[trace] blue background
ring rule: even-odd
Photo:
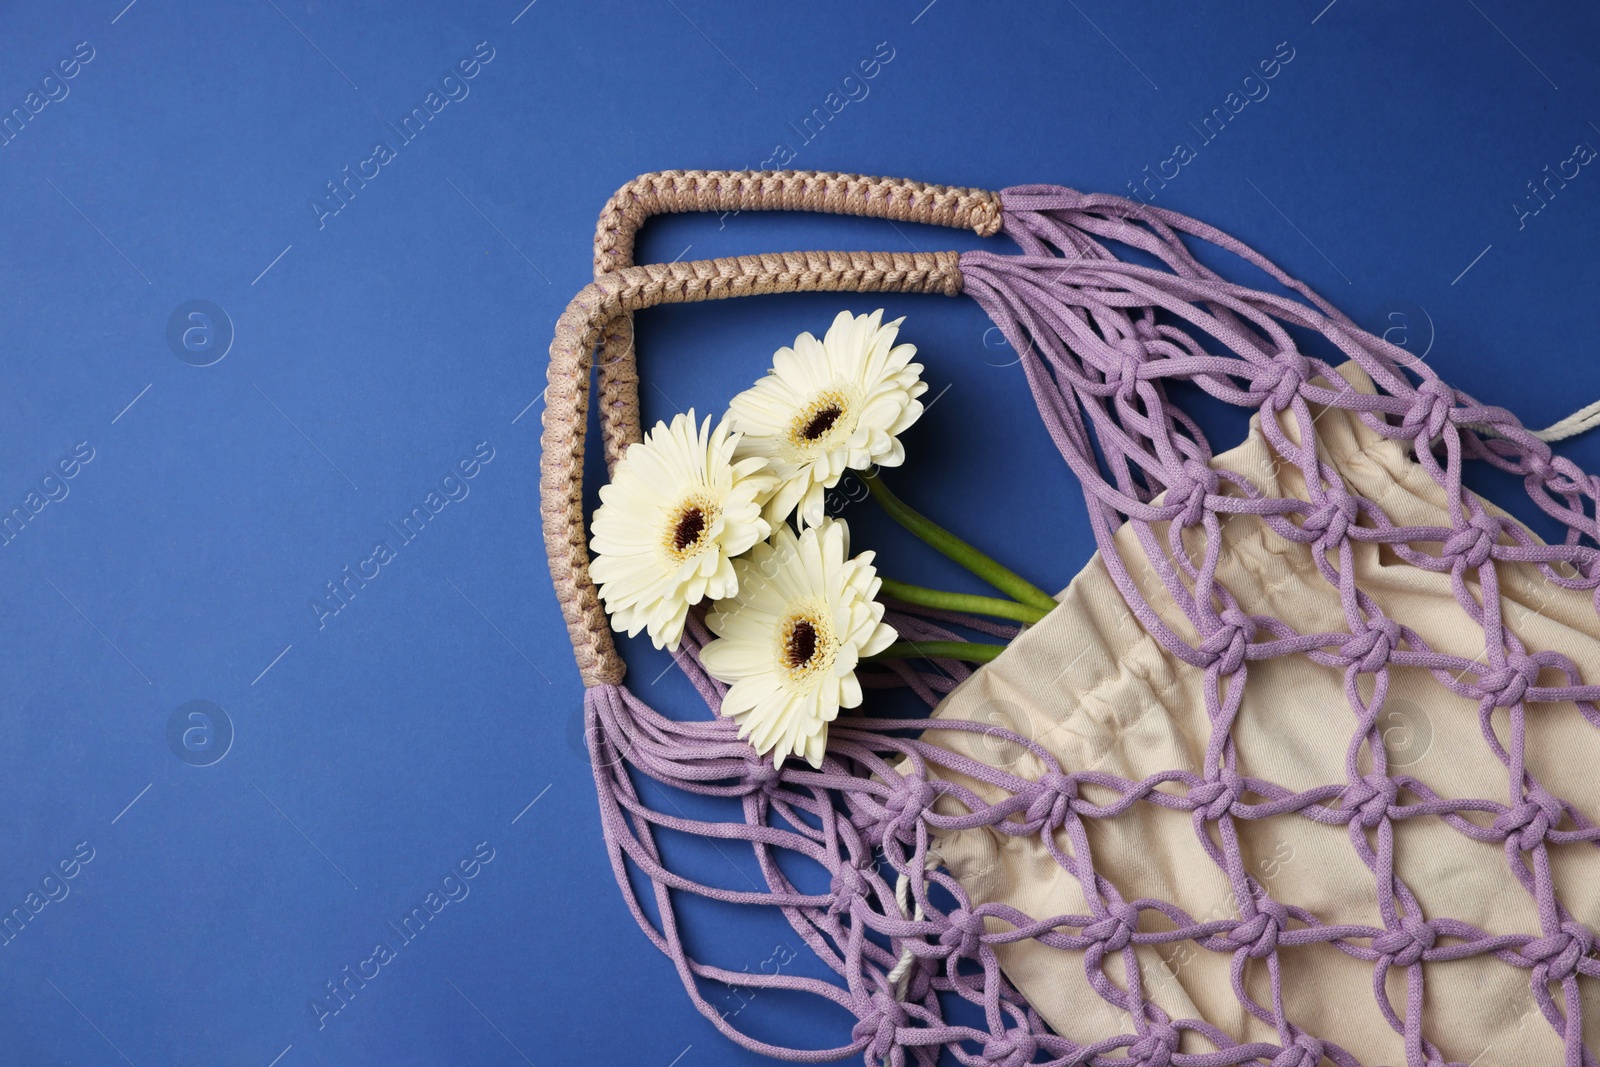
[[[889,174],[991,188],[1041,181],[1124,194],[1185,141],[1198,151],[1153,202],[1200,216],[1262,249],[1366,324],[1428,358],[1450,382],[1542,426],[1600,395],[1593,326],[1600,178],[1586,168],[1535,215],[1526,184],[1600,137],[1595,13],[1493,0],[1398,6],[1352,0],[1196,5],[897,3],[754,9],[710,0],[422,4],[112,0],[10,8],[0,20],[0,114],[16,107],[83,40],[94,56],[0,152],[0,514],[21,506],[80,441],[94,452],[0,551],[0,913],[16,908],[83,841],[94,857],[0,952],[0,1061],[33,1064],[700,1064],[756,1061],[714,1034],[626,913],[604,857],[579,720],[581,695],[545,570],[537,520],[537,436],[546,347],[558,312],[589,277],[593,219],[610,191],[639,172],[678,167],[756,167],[786,143],[793,167]],[[969,300],[815,296],[652,311],[640,317],[647,416],[721,409],[801,329],[822,330],[840,305],[905,315],[938,402],[909,436],[902,494],[1052,589],[1064,585],[1092,551],[1076,489],[1040,428],[1010,355]],[[749,216],[666,220],[649,226],[640,257],[661,260],[802,247],[975,248],[974,236],[880,222]],[[495,856],[413,944],[319,1030],[309,1004],[482,841]],[[335,215],[309,206],[352,166],[482,41],[494,58]],[[848,1020],[831,1008],[713,991],[710,998],[759,1034],[823,1047],[848,1041]],[[689,936],[708,958],[753,970],[800,944],[767,918],[695,911]],[[235,333],[221,361],[180,360],[166,338],[169,316],[193,299],[215,302]],[[411,545],[389,530],[483,441],[494,457]],[[955,584],[959,580],[862,509],[850,516],[889,574]],[[1192,130],[1285,41],[1294,53],[1269,88],[1207,145]],[[321,627],[309,603],[383,538],[397,556]],[[693,715],[693,695],[660,654],[631,648],[634,685],[662,708]],[[893,58],[809,141],[793,129],[876,50]],[[681,847],[682,861],[736,887],[754,871],[748,857]],[[167,739],[174,711],[196,699],[218,706],[185,748]],[[1600,440],[1560,448],[1594,465]]]

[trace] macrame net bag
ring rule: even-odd
[[[598,228],[594,277],[557,322],[544,418],[541,507],[551,571],[585,685],[586,730],[605,839],[618,884],[645,934],[672,960],[694,1005],[727,1037],[759,1053],[811,1063],[859,1056],[869,1064],[1165,1066],[1596,1063],[1583,1038],[1600,1024],[1594,925],[1600,914],[1600,827],[1594,820],[1600,686],[1584,682],[1600,660],[1600,485],[1510,415],[1451,388],[1410,354],[1365,331],[1253,250],[1201,222],[1120,198],[1031,185],[994,193],[897,180],[796,172],[670,172],[637,178],[608,203]],[[846,713],[832,725],[821,770],[792,760],[777,771],[715,714],[679,720],[659,714],[630,692],[589,572],[581,481],[592,367],[598,358],[598,419],[608,466],[641,434],[631,313],[658,304],[794,291],[969,294],[1014,347],[1050,436],[1083,487],[1099,552],[1044,621],[1024,632],[892,603],[887,618],[906,640],[962,640],[960,627],[1017,640],[975,674],[956,661],[889,663],[873,680],[906,686],[935,710],[924,720]],[[634,232],[653,213],[749,210],[821,211],[938,224],[1011,237],[1021,254],[808,252],[633,266]],[[837,979],[725,969],[694,958],[675,905],[687,895],[779,913]],[[706,998],[715,985],[816,995],[856,1017],[851,1030],[809,1049],[780,1048],[743,1032]],[[704,884],[670,869],[658,839],[663,831],[751,850],[766,885],[744,890]],[[1533,503],[1567,532],[1551,545],[1462,485],[1469,459],[1521,478]],[[1219,457],[1171,395],[1196,389],[1253,413],[1248,441]],[[711,635],[692,613],[677,661],[715,713],[723,690],[695,658]],[[665,789],[736,801],[743,819],[701,819],[645,802]],[[1194,254],[1202,243],[1232,254],[1282,287],[1276,294],[1227,281]],[[1303,352],[1294,335],[1324,337],[1339,366]],[[1415,731],[1427,726],[1431,756],[1417,758]]]

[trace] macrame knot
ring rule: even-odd
[[[771,793],[781,781],[781,772],[768,759],[746,756],[742,779],[749,792]]]
[[[1437,379],[1430,379],[1421,383],[1409,408],[1402,419],[1401,428],[1403,435],[1409,439],[1420,439],[1429,442],[1440,436],[1455,406],[1455,391]]]
[[[892,815],[913,814],[918,815],[932,803],[934,796],[934,791],[931,785],[924,779],[912,776],[902,776],[885,800],[885,807]]]
[[[893,836],[910,838],[922,814],[934,802],[935,792],[931,785],[924,779],[912,776],[896,776],[898,780],[894,782],[891,791],[884,801],[886,814],[878,830],[883,841]]]
[[[1280,935],[1286,927],[1288,919],[1287,909],[1276,901],[1262,900],[1257,903],[1257,914],[1250,919],[1242,921],[1229,932],[1228,939],[1243,947],[1249,957],[1258,959],[1267,957],[1275,951]]]
[[[1361,672],[1374,673],[1386,666],[1392,652],[1400,641],[1401,633],[1399,625],[1387,617],[1379,616],[1367,621],[1367,629],[1346,639],[1340,647],[1340,655],[1346,666],[1355,665]]]
[[[902,1004],[893,998],[879,992],[871,996],[870,1009],[861,1016],[852,1030],[853,1041],[866,1041],[865,1052],[869,1060],[886,1061],[897,1042],[898,1030],[909,1025],[909,1018]]]
[[[1118,345],[1115,365],[1106,374],[1106,384],[1116,386],[1116,398],[1130,404],[1135,400],[1138,381],[1138,371],[1143,362],[1143,345],[1130,340],[1123,340]]]
[[[1514,838],[1520,850],[1531,851],[1542,844],[1549,830],[1560,823],[1563,812],[1559,801],[1545,790],[1537,789],[1530,792],[1519,807],[1509,809],[1493,821],[1492,828],[1506,838]]]
[[[1168,498],[1176,502],[1181,501],[1182,507],[1175,521],[1185,527],[1199,524],[1205,515],[1207,498],[1218,493],[1221,481],[1217,472],[1208,466],[1190,458],[1182,463],[1182,476],[1171,488]]]
[[[1398,928],[1391,928],[1373,938],[1371,944],[1375,951],[1392,957],[1391,966],[1407,967],[1420,961],[1428,950],[1433,948],[1437,936],[1433,927],[1427,922],[1408,915],[1402,918]]]
[[[1257,629],[1253,620],[1235,607],[1228,607],[1219,616],[1220,627],[1203,641],[1196,650],[1208,657],[1207,665],[1216,664],[1222,675],[1229,675],[1237,671],[1244,661],[1249,641],[1254,637]]]
[[[868,884],[861,870],[854,865],[846,864],[837,869],[830,880],[830,894],[833,898],[827,909],[828,915],[837,915],[850,911],[855,901],[864,898],[867,890]]]
[[[1594,935],[1578,922],[1568,921],[1562,923],[1557,933],[1528,942],[1521,950],[1521,955],[1533,963],[1534,969],[1533,980],[1538,983],[1559,982],[1576,973],[1580,960],[1594,949]]]
[[[1492,699],[1495,707],[1508,707],[1521,702],[1528,688],[1536,681],[1540,669],[1537,663],[1523,654],[1512,652],[1507,655],[1506,666],[1479,675],[1477,686],[1483,697]]]
[[[1145,1067],[1168,1067],[1179,1044],[1179,1033],[1169,1023],[1152,1024],[1128,1049],[1127,1057],[1130,1062]]]
[[[1056,771],[1048,771],[1030,786],[1033,796],[1027,808],[1027,819],[1030,824],[1037,824],[1043,829],[1062,825],[1073,800],[1078,796],[1077,784],[1074,778]]]
[[[1336,547],[1345,540],[1349,528],[1359,518],[1359,505],[1354,496],[1342,490],[1330,489],[1326,494],[1321,505],[1307,515],[1303,521],[1302,529],[1315,535],[1315,543],[1326,549]]]
[[[1188,797],[1205,819],[1213,821],[1228,813],[1243,791],[1244,781],[1234,770],[1224,768],[1219,779],[1205,781],[1189,790]]]
[[[948,927],[940,934],[939,944],[948,950],[948,956],[962,958],[974,958],[978,956],[982,936],[987,931],[982,917],[962,907],[957,907],[946,916]]]
[[[1082,928],[1083,936],[1101,944],[1106,953],[1119,951],[1127,946],[1137,929],[1139,915],[1138,910],[1122,902],[1114,902],[1107,906],[1108,916]]]
[[[1369,774],[1349,786],[1343,795],[1344,808],[1354,809],[1353,819],[1368,829],[1375,828],[1388,816],[1389,810],[1394,805],[1400,788],[1393,780],[1381,775]]]
[[[1309,361],[1297,351],[1279,352],[1269,367],[1263,368],[1261,373],[1252,384],[1252,393],[1265,394],[1265,400],[1269,401],[1273,410],[1280,410],[1288,407],[1298,393],[1301,386],[1312,375]]]
[[[1501,520],[1488,515],[1476,513],[1469,521],[1468,526],[1456,530],[1443,544],[1441,558],[1456,567],[1475,568],[1482,566],[1491,556],[1492,550],[1501,533]]]
[[[1572,461],[1563,456],[1553,455],[1549,462],[1551,474],[1546,484],[1552,492],[1561,495],[1588,492],[1591,496],[1595,495],[1594,480]]]
[[[1011,1029],[1000,1035],[991,1035],[985,1044],[982,1055],[982,1062],[997,1067],[1024,1067],[1032,1062],[1038,1050],[1038,1040],[1027,1030]]]
[[[1324,1057],[1325,1049],[1323,1042],[1306,1034],[1298,1034],[1290,1045],[1284,1047],[1271,1062],[1270,1067],[1318,1067]]]
[[[1546,480],[1552,472],[1553,452],[1549,445],[1542,440],[1534,439],[1522,454],[1522,469],[1524,474],[1540,481]]]

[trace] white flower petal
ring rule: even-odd
[[[713,427],[710,418],[698,423],[693,410],[658,425],[625,452],[610,483],[600,489],[601,505],[593,516],[590,546],[596,557],[589,568],[615,629],[633,636],[645,628],[657,648],[678,648],[688,608],[708,597],[733,595],[738,579],[730,560],[767,536],[771,525],[761,517],[762,502],[776,486],[777,478],[760,457],[733,461],[740,439],[727,419]]]
[[[855,671],[861,657],[880,651],[897,637],[893,628],[881,623],[884,607],[872,599],[879,585],[869,552],[850,559],[848,527],[842,520],[823,518],[797,535],[787,524],[733,565],[739,576],[739,590],[733,598],[716,600],[706,622],[715,637],[700,653],[701,664],[711,676],[731,685],[722,703],[722,714],[739,722],[739,734],[778,765],[790,755],[802,756],[815,768],[822,764],[828,726],[843,707],[859,707],[863,693]]]
[[[737,459],[762,458],[770,462],[770,475],[780,484],[765,501],[763,516],[773,528],[798,511],[798,525],[818,525],[824,514],[824,490],[837,485],[845,470],[899,465],[905,457],[897,436],[915,422],[924,409],[916,400],[927,388],[920,379],[921,365],[912,362],[916,346],[895,343],[902,318],[884,325],[882,309],[861,317],[841,310],[820,341],[809,333],[800,334],[792,347],[779,349],[767,376],[732,400],[728,417],[740,434],[734,449]]]

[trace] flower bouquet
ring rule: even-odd
[[[905,463],[900,435],[921,417],[925,388],[914,344],[896,343],[903,318],[884,323],[881,308],[867,316],[841,311],[820,340],[808,332],[774,354],[768,374],[734,399],[716,426],[691,410],[659,423],[621,456],[593,517],[590,570],[614,630],[635,636],[644,630],[656,646],[678,652],[690,610],[706,604],[705,625],[715,638],[697,652],[700,665],[727,688],[719,713],[739,722],[739,735],[777,767],[791,754],[820,769],[830,722],[864,701],[858,670],[865,661],[915,657],[981,662],[993,658],[1002,646],[970,641],[898,641],[879,595],[910,605],[1029,622],[1042,618],[1055,601],[1044,592],[905,505],[882,484],[879,471]],[[852,555],[848,523],[825,512],[828,496],[853,471],[893,519],[1015,600],[946,592],[879,577],[872,550]]]

